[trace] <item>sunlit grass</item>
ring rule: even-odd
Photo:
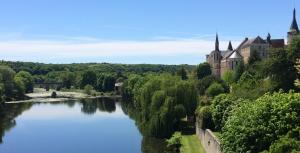
[[[195,134],[191,135],[182,135],[182,142],[181,153],[205,153],[205,152],[200,142],[200,141]]]

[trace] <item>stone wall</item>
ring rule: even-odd
[[[204,130],[199,126],[200,124],[198,118],[196,120],[196,133],[199,139],[200,140],[203,147],[206,152],[207,153],[221,153],[221,149],[219,140],[217,138],[210,129],[206,129]]]

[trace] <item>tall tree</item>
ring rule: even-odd
[[[277,90],[282,89],[285,91],[287,91],[294,88],[294,80],[296,80],[296,76],[297,76],[296,72],[296,68],[294,66],[294,62],[289,59],[291,58],[288,58],[288,53],[283,49],[273,49],[275,50],[270,50],[270,57],[267,62],[266,64],[266,68],[268,75],[270,78],[273,86],[273,90]]]
[[[211,73],[211,69],[209,63],[201,63],[203,64],[199,64],[197,67],[197,76],[199,80],[207,76],[211,75],[212,71]]]
[[[82,76],[81,84],[81,88],[85,88],[84,87],[89,84],[90,85],[94,87],[96,87],[97,83],[96,85],[97,81],[97,76],[95,72],[90,70],[86,71],[85,71]]]
[[[4,66],[0,66],[0,74],[1,78],[0,79],[1,83],[3,83],[4,87],[4,93],[6,97],[10,97],[13,96],[14,82],[15,71],[13,71],[10,67]]]
[[[235,70],[234,71],[234,81],[237,82],[240,78],[244,72],[245,70],[244,61],[243,60],[239,62]]]
[[[33,92],[33,85],[34,83],[32,75],[28,72],[24,71],[21,71],[17,73],[15,77],[15,81],[16,80],[16,78],[20,79],[20,81],[22,81],[24,85],[24,92],[28,93],[29,92]]]
[[[295,79],[295,86],[296,86],[300,88],[300,78],[299,80],[300,72],[300,59],[298,59],[296,63],[296,66],[295,66],[298,72],[298,77],[296,81]]]
[[[183,65],[181,68],[177,73],[177,75],[181,77],[182,80],[187,80],[188,79],[186,70],[185,69]]]
[[[294,38],[288,46],[287,49],[287,57],[294,62],[297,61],[295,60],[300,58],[300,35],[295,37]]]
[[[251,65],[255,63],[256,62],[261,60],[257,51],[258,50],[253,50],[250,54],[250,56],[248,60],[248,64]]]

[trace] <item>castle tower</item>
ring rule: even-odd
[[[294,8],[293,14],[293,18],[292,23],[290,27],[290,29],[287,36],[288,40],[287,44],[288,42],[288,44],[292,41],[295,36],[299,34],[299,29],[296,18],[296,9]]]
[[[215,46],[215,50],[211,53],[211,60],[212,60],[211,64],[212,62],[211,66],[213,75],[218,76],[216,77],[220,77],[220,65],[222,57],[221,54],[219,47],[219,43],[218,34],[216,34]]]

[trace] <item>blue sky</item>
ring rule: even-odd
[[[293,0],[254,0],[250,1],[232,0],[212,0],[206,1],[192,0],[89,0],[2,0],[0,4],[0,59],[55,63],[88,62],[133,63],[190,64],[196,64],[204,61],[204,56],[213,49],[214,34],[218,31],[222,48],[226,46],[228,41],[232,40],[235,47],[245,37],[254,37],[258,35],[265,37],[269,31],[273,38],[285,38],[290,25],[294,6],[299,9],[298,15],[300,16],[300,3]]]

